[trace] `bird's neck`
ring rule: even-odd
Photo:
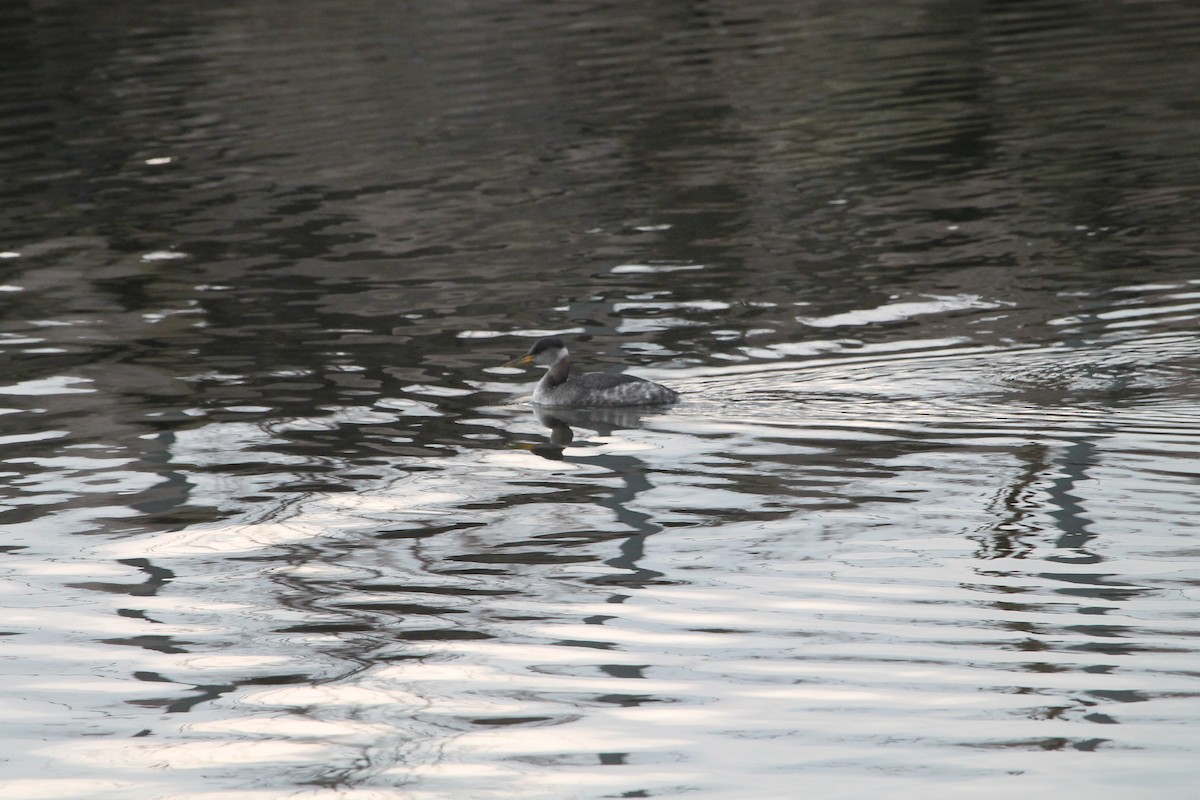
[[[565,355],[550,366],[541,382],[548,386],[556,386],[562,384],[567,380],[570,367],[570,359],[569,355]]]

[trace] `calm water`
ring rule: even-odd
[[[1200,766],[1200,10],[1190,3],[526,3],[244,2],[80,3],[0,3],[6,42],[0,97],[0,301],[3,591],[0,779],[4,800],[386,800],[574,798],[1195,798]],[[673,410],[542,413],[524,401],[536,376],[497,367],[549,331],[566,336],[579,363],[651,377],[687,393]]]

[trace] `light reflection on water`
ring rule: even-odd
[[[732,7],[404,7],[375,3],[357,14],[309,2],[214,8],[177,4],[168,19],[132,21],[100,6],[79,17],[53,7],[2,12],[17,33],[1,140],[12,229],[3,232],[0,411],[4,797],[44,798],[844,797],[1076,793],[1097,798],[1188,797],[1194,792],[1197,610],[1197,293],[1195,60],[1200,18],[1173,2],[1100,10],[1048,4],[824,9],[751,2]],[[546,411],[525,404],[532,375],[497,369],[534,337],[562,333],[587,366],[630,371],[681,389],[685,402],[667,410]]]
[[[262,768],[323,783],[405,784],[408,796],[601,796],[637,786],[657,794],[697,785],[697,754],[704,754],[703,794],[779,796],[798,775],[829,796],[840,796],[847,771],[914,794],[934,778],[966,786],[1021,774],[1034,791],[1048,791],[1077,766],[1067,753],[1128,752],[1152,764],[1166,785],[1182,785],[1191,770],[1168,756],[1189,741],[1178,728],[1193,701],[1194,572],[1194,432],[1170,423],[1196,418],[1194,407],[1129,411],[1023,405],[971,374],[1027,374],[1040,364],[1087,372],[1113,356],[1108,348],[1074,356],[1026,350],[954,353],[934,349],[803,365],[802,402],[791,402],[792,369],[692,376],[689,402],[668,411],[534,412],[520,405],[483,408],[462,422],[496,433],[477,447],[401,461],[399,474],[352,476],[355,492],[291,491],[220,523],[93,543],[73,566],[38,565],[27,578],[57,601],[64,587],[86,590],[88,611],[32,608],[12,621],[42,632],[10,643],[10,658],[54,666],[55,678],[25,681],[22,695],[35,717],[64,702],[88,706],[97,695],[187,715],[133,744],[136,713],[87,722],[108,737],[37,750],[61,771],[133,777],[154,768],[206,769],[235,782]],[[194,475],[190,503],[219,507],[236,491],[255,492],[253,475],[205,481],[197,471],[232,452],[253,453],[278,470],[262,477],[259,491],[272,492],[305,460],[281,455],[288,432],[397,424],[406,414],[347,408],[323,419],[205,425],[175,439],[175,470]],[[38,461],[68,491],[70,474],[121,467],[85,458]],[[1089,766],[1085,784],[1106,797],[1125,769],[1117,759]],[[132,647],[97,666],[95,641]],[[1155,353],[1153,341],[1133,350],[1144,361]]]

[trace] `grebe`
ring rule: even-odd
[[[510,368],[534,363],[550,367],[535,389],[532,402],[546,406],[583,408],[590,407],[613,407],[672,404],[679,400],[678,393],[662,385],[629,375],[592,372],[570,377],[570,356],[564,343],[558,336],[539,339],[525,355],[503,365]]]

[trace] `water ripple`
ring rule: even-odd
[[[361,4],[166,4],[156,16],[107,5],[0,7],[8,36],[0,129],[7,225],[0,247],[0,350],[7,367],[0,411],[5,797],[214,798],[795,797],[926,797],[936,794],[1187,798],[1194,794],[1197,612],[1197,308],[1197,14],[1184,3],[811,6],[750,0],[734,5]],[[681,389],[678,407],[597,411],[530,408],[528,376],[495,369],[548,333],[568,336],[581,367],[631,372]]]

